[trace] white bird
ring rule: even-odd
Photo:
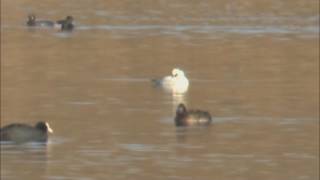
[[[182,70],[178,68],[174,68],[172,71],[172,75],[168,76],[166,76],[163,78],[159,80],[152,80],[159,86],[170,92],[176,93],[179,94],[185,93],[188,89],[189,85],[189,81]]]

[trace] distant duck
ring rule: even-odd
[[[74,18],[72,16],[68,16],[63,20],[58,20],[57,23],[61,25],[61,30],[64,31],[72,31],[74,29],[74,25],[73,24]]]
[[[212,119],[210,113],[206,111],[198,110],[187,110],[186,106],[183,104],[179,104],[176,110],[176,114],[175,121],[176,126],[183,126],[202,125],[208,125],[211,123]]]
[[[29,125],[18,123],[11,124],[4,127],[0,129],[0,141],[9,141],[17,143],[36,142],[47,142],[48,136],[48,132],[53,134],[53,130],[52,130],[47,122],[37,122],[34,127]]]
[[[55,24],[54,22],[47,20],[36,20],[36,16],[33,14],[32,14],[28,15],[28,17],[27,26],[34,27],[42,27],[53,28]]]
[[[172,71],[172,75],[168,76],[165,76],[164,78],[157,80],[153,80],[153,81],[156,85],[160,86],[166,90],[171,92],[180,94],[181,93],[185,93],[188,89],[189,85],[189,81],[182,70],[178,68],[174,68]]]

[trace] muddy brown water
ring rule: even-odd
[[[54,130],[47,145],[31,144],[17,145],[1,144],[1,179],[8,180],[33,179],[65,180],[131,179],[218,180],[269,180],[273,179],[292,180],[314,180],[319,178],[319,4],[317,0],[304,1],[249,0],[241,1],[165,1],[119,1],[85,0],[59,1],[1,0],[1,125],[17,122],[32,124],[39,120],[48,121]],[[188,107],[209,110],[213,116],[213,123],[210,127],[176,128],[173,121],[175,108],[178,102],[185,102]],[[189,91],[180,97],[152,87],[150,79],[169,74],[173,67],[181,67],[191,81]],[[26,16],[32,12],[42,19],[60,19],[67,15],[74,15],[76,28],[72,33],[62,33],[55,29],[32,29],[25,27]]]

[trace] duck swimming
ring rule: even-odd
[[[35,126],[31,126],[26,124],[16,123],[10,124],[1,128],[0,131],[0,141],[11,141],[16,143],[35,142],[47,142],[48,137],[48,133],[53,133],[53,131],[50,127],[48,123],[40,121],[41,122],[36,123]]]
[[[185,93],[188,89],[189,85],[189,81],[182,70],[178,68],[174,68],[172,71],[172,74],[161,79],[157,80],[153,80],[153,81],[156,85],[160,86],[166,90],[175,93],[182,94],[180,93]]]
[[[45,20],[36,20],[36,16],[34,14],[30,14],[29,16],[28,14],[27,26],[34,27],[44,27],[53,28],[55,24],[53,21]]]
[[[58,20],[57,23],[61,25],[61,30],[64,31],[72,31],[74,29],[74,25],[73,24],[74,18],[72,16],[68,16],[63,20]]]
[[[182,104],[179,104],[176,110],[175,122],[176,126],[183,126],[202,125],[208,125],[211,123],[212,119],[210,113],[206,111],[198,110],[187,110],[186,106],[185,105],[181,103]]]

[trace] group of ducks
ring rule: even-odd
[[[74,23],[73,25],[74,18],[71,16],[67,16],[65,19],[56,21],[56,22],[48,20],[36,20],[36,16],[34,14],[30,14],[29,16],[28,14],[27,26],[32,27],[41,27],[52,28],[57,27],[61,29],[63,31],[72,31],[74,28]]]
[[[0,141],[8,141],[17,143],[34,142],[47,142],[49,133],[54,133],[47,122],[40,121],[33,126],[25,124],[20,123],[16,123],[10,124],[0,128]],[[205,126],[210,124],[212,120],[210,113],[206,111],[198,110],[188,110],[184,104],[180,103],[177,107],[175,116],[174,120],[176,126],[184,126],[203,125]],[[152,80],[155,85],[173,93],[174,94],[181,94],[185,93],[188,89],[189,85],[189,81],[182,70],[178,68],[174,68],[171,75],[165,77],[160,79],[156,79]],[[69,31],[74,28],[72,16],[68,16],[63,20],[59,20],[55,22],[46,20],[36,20],[35,15],[29,15],[28,18],[27,25],[32,27],[35,26],[55,27],[57,25],[61,25],[61,31]]]
[[[26,124],[19,123],[15,123],[7,125],[0,129],[0,141],[6,141],[17,143],[36,142],[40,142],[45,143],[48,139],[48,133],[54,133],[50,126],[48,122],[39,121],[33,126]],[[187,110],[186,106],[182,103],[177,106],[175,119],[174,119],[176,126],[185,126],[204,125],[208,125],[212,122],[210,113],[206,111],[196,110]]]

